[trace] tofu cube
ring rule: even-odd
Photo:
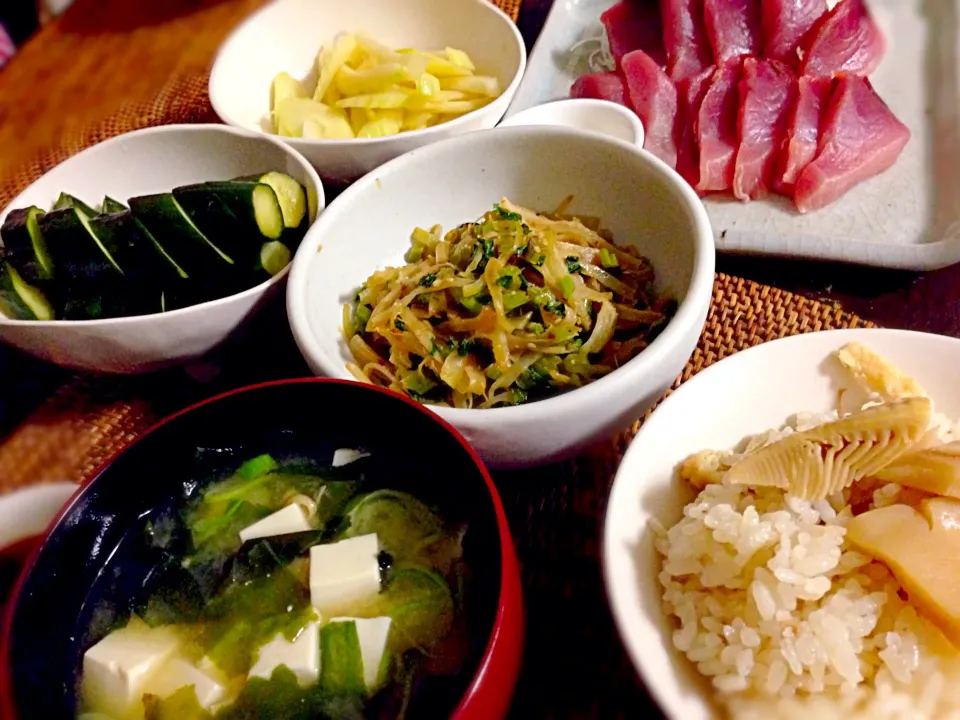
[[[284,665],[295,674],[301,687],[307,687],[318,681],[320,669],[320,651],[319,622],[310,622],[292,642],[288,640],[280,632],[269,642],[260,648],[259,655],[256,662],[250,671],[248,677],[270,678],[275,668]]]
[[[328,544],[310,547],[310,588],[312,605],[323,617],[349,613],[355,605],[374,600],[381,588],[381,581],[378,557],[380,550],[377,535],[373,533]]]
[[[111,633],[85,652],[83,660],[83,692],[91,706],[118,717],[124,716],[140,703],[147,682],[180,648],[181,640],[177,633],[168,627],[151,628],[135,617],[127,626]]]
[[[246,542],[253,539],[276,536],[312,530],[312,528],[302,507],[294,502],[241,530],[239,534],[242,542]]]
[[[226,697],[226,688],[213,677],[180,657],[174,657],[162,666],[144,685],[144,693],[149,693],[162,698],[167,698],[185,686],[193,686],[200,706],[205,709],[209,709]]]
[[[360,459],[370,456],[370,453],[354,449],[341,448],[334,452],[332,463],[332,467],[336,468],[350,464]]]
[[[355,622],[363,665],[364,681],[368,689],[372,691],[379,687],[381,676],[380,671],[391,624],[391,618],[387,616],[371,618],[353,618],[347,617],[333,618],[330,623],[345,622]]]

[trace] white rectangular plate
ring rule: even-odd
[[[913,136],[892,169],[859,185],[828,207],[803,216],[796,212],[788,199],[775,197],[743,204],[724,195],[703,198],[715,231],[718,251],[812,258],[886,267],[919,270],[935,269],[960,262],[960,56],[958,38],[959,0],[869,0],[869,5],[887,40],[887,54],[870,80],[893,111],[910,129]],[[589,72],[584,54],[570,51],[581,40],[603,34],[598,16],[616,0],[556,0],[529,59],[526,74],[506,117],[531,106],[568,96],[570,86],[579,75]]]

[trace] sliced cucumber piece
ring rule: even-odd
[[[101,209],[102,213],[111,213],[122,212],[129,209],[127,206],[119,202],[108,196],[106,196],[102,202]]]
[[[280,241],[272,241],[263,244],[260,254],[260,262],[261,266],[270,276],[274,276],[280,272],[290,263],[292,255],[290,249]]]
[[[39,220],[44,214],[40,208],[33,206],[23,209],[11,210],[0,229],[0,237],[6,252],[6,258],[18,271],[27,282],[50,279],[54,274],[54,265],[39,225]]]
[[[280,238],[284,230],[283,212],[276,193],[270,185],[254,182],[221,181],[206,183],[238,220],[257,228],[263,238],[275,240]]]
[[[237,217],[211,187],[205,184],[197,184],[174,189],[173,194],[175,199],[197,228],[207,237],[230,254],[240,269],[246,267],[255,270],[258,265],[260,248],[263,242],[263,237],[257,227],[250,223],[241,221]]]
[[[114,243],[116,239],[112,235],[108,241],[112,244],[108,247],[102,244],[92,227],[90,219],[74,206],[45,214],[39,221],[40,228],[47,243],[51,255],[57,258],[58,266],[62,268],[67,276],[73,279],[104,281],[121,278],[124,273],[114,255],[119,249]]]
[[[53,210],[61,210],[71,208],[75,208],[88,217],[91,217],[97,214],[91,207],[72,195],[62,192],[54,203]]]
[[[285,228],[299,228],[307,212],[307,201],[305,188],[292,177],[284,173],[273,171],[254,178],[257,182],[269,185],[275,191],[282,210],[284,224]]]
[[[28,320],[51,320],[55,319],[54,309],[42,291],[24,281],[14,267],[8,263],[4,263],[0,269],[0,313],[11,319]]]
[[[133,198],[128,201],[134,215],[179,267],[191,277],[216,279],[220,273],[231,268],[233,260],[219,249],[200,231],[183,210],[171,193],[164,193]]]
[[[143,224],[141,221],[134,216],[133,221],[137,232],[144,238],[145,242],[150,244],[159,256],[159,265],[158,276],[162,282],[167,278],[185,280],[189,277],[185,271],[179,266],[167,252],[165,248],[160,244]]]

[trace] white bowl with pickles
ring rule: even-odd
[[[344,183],[354,180],[391,159],[423,145],[466,132],[494,127],[506,112],[526,67],[526,49],[514,21],[487,0],[276,0],[251,16],[233,32],[219,51],[211,73],[209,89],[212,107],[226,124],[278,135],[313,164],[325,181]]]
[[[151,371],[197,359],[229,337],[285,279],[292,254],[326,201],[318,175],[304,159],[274,138],[220,125],[170,125],[131,132],[94,145],[52,169],[16,197],[0,215],[0,340],[44,360],[76,370],[129,374]]]

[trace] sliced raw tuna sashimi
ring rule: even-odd
[[[600,20],[605,29],[610,50],[619,69],[622,57],[633,50],[642,50],[661,66],[666,66],[666,55],[664,50],[662,28],[657,0],[622,0],[601,14]]]
[[[624,76],[628,103],[644,124],[645,136],[644,148],[654,154],[672,167],[676,167],[677,155],[676,130],[677,100],[677,92],[674,84],[659,65],[648,55],[639,49],[623,57],[621,70]]]
[[[699,183],[700,173],[700,154],[697,136],[698,115],[704,97],[714,73],[713,67],[698,75],[680,80],[676,84],[678,107],[677,111],[678,143],[677,171],[695,190]]]
[[[735,62],[718,67],[714,72],[698,113],[697,136],[699,147],[699,176],[696,190],[700,192],[725,191],[732,187],[735,160],[738,146],[738,126],[739,100],[738,85],[741,75],[741,63]]]
[[[860,75],[868,75],[876,68],[883,56],[886,46],[882,33],[870,14],[863,0],[841,0],[830,12],[820,18],[804,42],[803,60],[801,70],[803,74],[829,77],[841,72]]]
[[[618,72],[599,72],[585,75],[578,78],[571,87],[570,94],[571,98],[587,98],[605,100],[623,105],[627,104],[623,80]]]
[[[713,55],[705,30],[703,0],[659,0],[662,22],[663,40],[668,62],[667,66],[670,77],[675,80],[698,75],[713,64]]]
[[[893,113],[875,91],[867,78],[844,74],[839,78],[831,96],[825,118],[817,156],[800,172],[795,185],[794,199],[797,209],[802,213],[822,208],[837,199],[859,183],[888,169],[894,164],[910,138],[910,131]]]
[[[783,62],[792,67],[796,67],[799,61],[798,51],[802,41],[817,21],[827,10],[826,0],[762,0],[761,16],[764,39],[763,53],[765,57]]]
[[[735,196],[742,200],[754,199],[764,194],[771,187],[777,159],[782,145],[790,109],[793,103],[796,87],[795,78],[786,66],[776,61],[767,59],[745,58],[743,65],[743,76],[739,83],[739,100],[740,104],[738,122],[739,145],[736,156],[732,188]]]
[[[704,23],[717,65],[744,55],[759,55],[762,41],[761,18],[761,0],[704,0]]]
[[[780,176],[775,184],[777,190],[785,194],[791,193],[798,174],[816,155],[820,135],[821,123],[826,111],[833,85],[833,79],[821,78],[800,77],[798,81],[796,101],[790,114],[782,156]]]

